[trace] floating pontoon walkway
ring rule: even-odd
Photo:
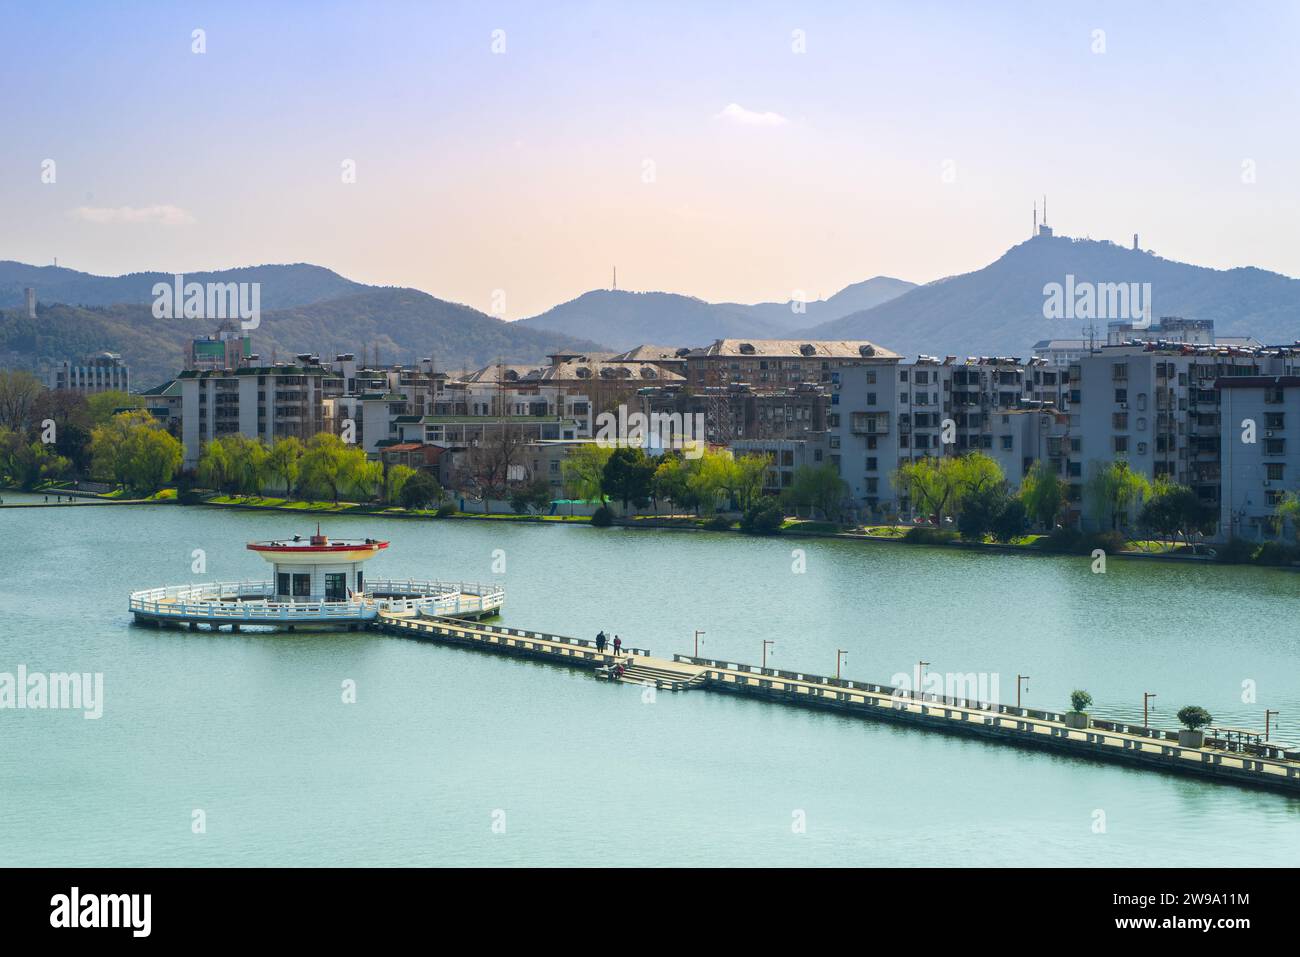
[[[1060,713],[905,691],[877,684],[674,654],[671,660],[653,657],[647,649],[625,647],[621,656],[596,651],[594,641],[453,619],[380,611],[375,624],[383,630],[413,638],[451,643],[486,651],[523,656],[607,675],[613,664],[625,666],[621,681],[675,692],[698,688],[749,695],[783,704],[837,711],[845,714],[995,740],[1006,744],[1047,749],[1071,755],[1300,795],[1300,752],[1265,746],[1251,752],[1226,750],[1225,743],[1209,739],[1206,747],[1193,748],[1177,745],[1177,733],[1095,719],[1087,729],[1070,729]]]

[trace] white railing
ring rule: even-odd
[[[424,613],[449,616],[479,614],[498,609],[504,603],[504,589],[498,586],[408,579],[404,580],[382,579],[365,582],[365,597],[339,601],[326,601],[319,598],[275,601],[274,583],[270,581],[216,582],[169,586],[135,592],[130,596],[129,611],[151,617],[204,621],[291,622],[343,620],[373,620],[381,610],[393,613]]]

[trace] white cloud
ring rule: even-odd
[[[85,222],[100,224],[116,224],[120,223],[137,224],[141,223],[174,226],[192,224],[195,220],[191,213],[184,209],[171,205],[156,205],[144,207],[123,206],[114,208],[81,206],[71,211],[72,216]]]
[[[724,120],[738,125],[749,126],[780,126],[789,123],[787,118],[775,112],[758,112],[747,109],[734,102],[729,104],[719,113],[715,114],[715,118]]]

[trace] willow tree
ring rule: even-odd
[[[1151,482],[1143,475],[1131,470],[1126,461],[1118,460],[1109,463],[1093,462],[1093,474],[1086,484],[1085,491],[1086,500],[1094,521],[1105,521],[1110,530],[1118,530],[1122,518],[1127,518],[1135,506],[1140,505],[1152,492]]]
[[[563,480],[566,493],[572,498],[586,502],[595,501],[603,504],[606,499],[604,487],[604,474],[605,466],[613,452],[612,448],[591,443],[579,446],[561,462]]]
[[[906,491],[916,509],[931,516],[936,525],[946,516],[958,512],[963,498],[970,494],[995,487],[1006,480],[997,462],[982,452],[976,451],[953,457],[927,457],[904,463],[892,474],[895,487]]]
[[[1019,495],[1029,516],[1040,526],[1049,532],[1054,528],[1056,520],[1065,505],[1067,486],[1061,479],[1057,471],[1044,462],[1040,460],[1035,462],[1022,480]]]
[[[136,493],[153,493],[170,481],[180,467],[185,449],[148,411],[137,410],[114,415],[110,421],[93,429],[91,444],[92,472],[96,477],[107,478]]]

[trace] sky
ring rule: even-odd
[[[149,270],[179,272],[278,262],[314,262],[361,282],[409,286],[515,320],[609,284],[617,266],[619,288],[746,302],[820,298],[875,274],[922,282],[980,268],[1031,234],[1033,203],[1045,195],[1056,232],[1140,244],[1168,258],[1221,268],[1248,264],[1300,277],[1300,68],[1294,51],[1300,4],[985,2],[582,2],[132,3],[105,5],[1,0],[0,258],[112,274]]]

